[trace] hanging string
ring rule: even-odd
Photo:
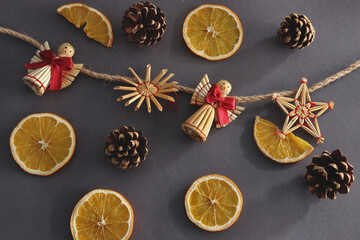
[[[167,110],[172,111],[176,111],[174,112],[178,113],[178,110],[177,103],[179,99],[178,95],[175,91],[174,93],[176,97],[176,98],[175,102],[168,101],[166,106]],[[170,96],[170,94],[164,93],[166,95]]]
[[[360,67],[360,59],[350,65],[346,68],[320,81],[309,87],[309,92],[311,93],[320,89],[341,78],[354,71]],[[124,82],[124,80],[130,80],[134,81],[134,79],[118,75],[112,75],[104,73],[98,73],[82,66],[81,73],[90,77],[107,81],[114,82]],[[20,33],[7,28],[0,27],[0,33],[4,34],[9,35],[27,42],[37,48],[40,48],[41,44],[36,40],[25,34]],[[251,96],[234,96],[237,102],[239,103],[254,102],[266,100],[271,100],[273,93],[264,94]],[[194,89],[192,88],[179,85],[173,86],[183,92],[191,94],[194,92]],[[276,93],[280,96],[290,96],[295,94],[297,90],[290,90]]]

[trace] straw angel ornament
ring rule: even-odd
[[[191,103],[202,107],[182,124],[182,130],[193,139],[200,142],[206,141],[208,135],[211,127],[214,124],[216,128],[225,127],[237,117],[245,108],[236,105],[235,97],[227,97],[232,88],[231,84],[226,80],[222,80],[212,86],[206,73],[196,88],[192,96]]]
[[[70,85],[78,74],[83,65],[84,64],[73,64],[72,60],[75,50],[73,46],[68,43],[64,43],[59,47],[57,55],[51,50],[47,40],[39,49],[28,64],[25,64],[25,68],[28,69],[28,74],[23,77],[24,83],[30,87],[37,95],[41,96],[46,90],[49,87],[50,90],[54,91],[62,89]]]

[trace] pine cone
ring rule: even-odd
[[[292,15],[286,17],[282,23],[281,22],[280,28],[277,33],[280,37],[280,41],[285,44],[289,47],[293,49],[297,48],[301,49],[311,44],[315,37],[315,31],[313,26],[310,21],[305,15],[294,13],[290,14]]]
[[[164,14],[160,8],[149,2],[140,2],[132,5],[124,14],[122,24],[122,28],[125,32],[129,41],[133,44],[138,45],[150,46],[161,40],[163,36],[166,29],[166,20]]]
[[[314,156],[312,162],[306,166],[308,172],[303,176],[307,183],[311,194],[315,195],[319,198],[325,198],[336,199],[336,194],[338,193],[345,194],[349,192],[351,184],[354,180],[353,171],[353,166],[347,162],[347,158],[342,155],[341,151],[338,149],[331,153],[324,151],[321,156]]]
[[[135,131],[135,128],[132,126],[122,126],[120,131],[116,129],[109,134],[106,139],[105,149],[105,153],[108,157],[110,162],[116,166],[114,167],[125,169],[139,166],[139,163],[145,160],[148,152],[148,140],[143,136],[142,131]]]

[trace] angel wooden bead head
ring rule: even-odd
[[[215,84],[211,85],[208,78],[207,74],[206,74],[196,88],[192,96],[191,103],[192,104],[203,106],[182,124],[182,130],[193,139],[197,141],[203,142],[206,140],[213,123],[217,129],[218,128],[224,127],[234,120],[244,109],[242,106],[236,106],[236,102],[234,97],[228,97],[228,95],[231,91],[232,87],[228,81],[222,80]]]
[[[64,57],[68,57],[72,58],[75,53],[75,49],[74,48],[71,44],[67,43],[63,43],[58,49],[58,56]]]
[[[228,96],[232,89],[232,85],[227,81],[226,80],[222,80],[220,81],[216,84],[220,87],[222,94],[223,98],[224,97]]]
[[[47,40],[39,49],[28,64],[25,64],[25,66],[28,70],[28,74],[23,77],[24,83],[28,85],[37,95],[41,96],[46,90],[49,86],[49,89],[54,91],[59,90],[68,86],[72,83],[80,71],[82,64],[73,64],[72,60],[75,50],[73,46],[69,43],[65,43],[60,46],[58,50],[58,56],[51,50]]]

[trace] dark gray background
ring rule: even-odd
[[[340,148],[354,166],[356,178],[360,167],[358,136],[360,70],[313,94],[313,101],[335,101],[335,109],[323,115],[318,121],[326,141],[318,146],[312,137],[299,130],[295,133],[315,146],[313,153],[299,163],[283,166],[271,162],[262,155],[255,145],[252,134],[254,117],[258,114],[282,127],[284,115],[278,107],[270,101],[246,104],[246,111],[227,127],[221,130],[213,129],[206,143],[197,143],[181,132],[180,125],[199,108],[190,105],[190,94],[179,93],[178,113],[168,111],[147,113],[144,107],[136,113],[133,105],[125,107],[125,102],[116,102],[116,98],[124,92],[111,90],[115,85],[80,75],[72,86],[63,91],[47,92],[41,97],[37,96],[20,80],[25,73],[24,66],[34,54],[35,48],[28,44],[0,34],[1,64],[0,113],[0,239],[11,239],[71,239],[69,224],[72,209],[81,197],[95,188],[113,189],[124,195],[132,205],[135,215],[134,229],[131,239],[343,239],[358,239],[360,215],[359,205],[360,191],[357,178],[348,195],[340,195],[336,201],[317,199],[309,194],[301,175],[305,173],[305,165],[311,161],[311,156],[329,150]],[[111,21],[114,31],[114,46],[109,49],[88,38],[56,12],[57,7],[70,1],[50,1],[42,0],[22,1],[0,0],[0,25],[25,33],[42,42],[47,40],[55,50],[62,42],[69,42],[77,48],[73,61],[85,63],[96,71],[129,76],[127,68],[131,66],[143,77],[146,64],[151,63],[154,75],[165,67],[176,74],[174,79],[184,85],[194,87],[206,72],[213,83],[225,78],[233,84],[233,95],[250,95],[297,88],[301,77],[307,77],[310,85],[342,69],[360,57],[359,39],[360,35],[360,2],[327,0],[308,1],[294,0],[191,1],[187,0],[153,1],[166,12],[168,28],[162,41],[148,49],[130,46],[120,28],[123,13],[133,2],[124,0],[90,1],[84,2],[104,13]],[[36,112],[50,112],[62,116],[73,125],[77,138],[75,154],[67,165],[49,177],[33,176],[21,170],[11,156],[8,140],[12,130],[23,117]],[[210,62],[194,55],[187,48],[182,38],[182,23],[189,11],[203,3],[219,3],[232,9],[240,18],[244,31],[244,40],[238,52],[230,58],[219,62]],[[226,175],[238,185],[244,197],[243,209],[237,222],[228,230],[218,233],[209,233],[198,228],[188,220],[183,205],[185,193],[195,179],[211,172]],[[123,171],[108,164],[103,153],[104,138],[112,130],[128,123],[143,131],[150,143],[149,157],[139,168]],[[293,51],[280,45],[276,32],[282,20],[291,12],[306,13],[316,29],[315,41],[303,50]]]

